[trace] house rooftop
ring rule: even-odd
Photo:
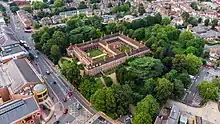
[[[35,112],[39,111],[39,107],[35,99],[33,98],[35,97],[30,97],[30,98],[15,100],[14,100],[10,102],[8,102],[4,104],[0,105],[0,122],[3,124],[7,124],[14,123],[19,120],[26,116],[30,115]]]

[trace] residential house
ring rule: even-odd
[[[42,11],[46,13],[51,13],[51,12],[50,8],[44,8]]]
[[[34,16],[38,15],[39,12],[40,14],[41,10],[39,9],[37,10],[33,10],[33,14]]]
[[[75,2],[71,2],[69,3],[65,3],[65,6],[68,7],[73,8],[71,7],[77,8],[79,4],[80,3]]]
[[[51,25],[52,23],[51,18],[49,17],[45,17],[40,20],[40,24],[46,26],[47,25]]]
[[[182,17],[178,17],[174,18],[171,22],[171,24],[176,25],[181,25],[185,22],[184,21]]]
[[[210,60],[215,62],[216,61],[220,59],[220,48],[211,48],[210,51]]]
[[[32,15],[28,12],[24,10],[19,10],[16,12],[20,20],[24,25],[26,27],[31,27],[32,25],[32,20],[33,22],[32,18],[33,19]]]
[[[66,18],[70,18],[75,15],[77,15],[77,10],[75,10],[71,11],[61,12],[58,14],[61,16],[62,20]]]
[[[57,24],[62,23],[62,19],[61,16],[57,15],[55,15],[51,17],[51,18],[53,24]]]

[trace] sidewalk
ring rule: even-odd
[[[61,104],[60,103],[56,103],[54,106],[52,112],[53,110],[53,116],[49,119],[51,120],[49,120],[45,123],[52,124],[61,116],[62,116],[63,112],[63,108]]]

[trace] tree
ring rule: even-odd
[[[189,23],[193,25],[191,26],[197,26],[198,24],[198,20],[195,18],[193,18]]]
[[[1,12],[5,12],[6,9],[5,8],[1,3],[0,6],[0,10]]]
[[[132,36],[132,38],[137,38],[135,39],[140,40],[144,39],[145,33],[145,29],[144,28],[140,28],[136,30],[135,30]]]
[[[56,0],[53,5],[55,7],[62,7],[64,3],[64,0]]]
[[[80,3],[77,9],[86,9],[87,7],[87,6],[83,1],[81,2]]]
[[[188,88],[189,84],[191,83],[191,79],[188,73],[186,72],[182,72],[184,73],[180,73],[177,78],[179,80],[181,80],[184,86],[184,88]]]
[[[216,86],[214,87],[218,87],[220,90],[220,78],[216,78],[212,80],[212,83]]]
[[[21,9],[24,10],[30,13],[32,13],[32,8],[30,6],[26,6]]]
[[[19,10],[19,7],[17,6],[11,6],[10,9],[13,13],[17,13],[15,12]]]
[[[106,97],[106,88],[102,89],[100,89],[95,92],[96,93],[92,95],[90,101],[93,107],[98,111],[100,111],[105,112],[106,110],[106,101],[105,103],[106,99],[105,101]]]
[[[195,10],[199,10],[198,6],[196,2],[193,2],[189,5]]]
[[[200,94],[204,99],[204,101],[211,100],[216,100],[217,97],[218,99],[218,87],[215,87],[214,83],[210,82],[210,83],[206,81],[203,81],[203,82],[198,85],[197,84],[197,89],[198,89]]]
[[[64,33],[61,31],[55,31],[52,37],[52,38],[56,43],[59,47],[60,48],[60,52],[63,53],[67,52],[66,51],[67,46],[68,44],[67,39],[65,33]]]
[[[89,0],[89,3],[92,4],[96,3],[100,3],[100,0]]]
[[[157,24],[161,24],[162,20],[162,17],[160,13],[156,13],[155,18],[155,23]]]
[[[136,115],[134,116],[133,123],[136,124],[152,124],[152,121],[156,115],[158,110],[159,110],[159,105],[155,98],[151,95],[147,95],[146,97],[139,102],[137,103],[136,110]]]
[[[165,102],[172,94],[173,90],[173,85],[170,81],[165,78],[158,78],[156,85],[155,91],[156,93],[155,98],[159,101]]]
[[[171,67],[174,69],[178,71],[183,71],[187,69],[186,56],[183,54],[176,54],[172,61],[173,66]]]
[[[48,6],[46,3],[38,1],[36,1],[32,3],[32,7],[34,10],[47,8]]]
[[[103,111],[104,112],[108,115],[113,118],[117,118],[120,115],[124,115],[128,113],[129,103],[130,105],[133,101],[133,97],[132,99],[133,93],[133,92],[129,86],[127,85],[112,85],[111,87],[100,89],[94,93],[91,97],[90,101],[95,108],[99,111]]]
[[[75,86],[76,86],[80,83],[81,79],[81,77],[79,67],[78,67],[76,62],[70,62],[66,61],[62,64],[61,69],[61,73],[66,77],[69,82]]]
[[[189,53],[186,57],[187,70],[189,74],[193,75],[197,74],[200,70],[200,67],[202,63],[200,58],[195,56],[196,55],[190,54]]]
[[[219,25],[218,24],[218,19],[213,19],[212,22],[212,29],[215,29],[215,26]]]
[[[198,23],[200,23],[204,20],[202,18],[198,18]]]
[[[93,95],[97,90],[102,88],[103,87],[102,82],[96,82],[95,79],[91,78],[87,79],[84,79],[84,81],[80,83],[79,88],[81,94],[82,92],[83,96],[85,96],[89,101],[92,94]]]
[[[52,56],[53,61],[55,64],[58,60],[61,54],[60,55],[60,50],[59,46],[55,45],[52,45],[51,50],[50,48],[50,53]]]
[[[156,81],[152,78],[150,78],[146,80],[144,84],[144,87],[147,94],[155,94],[155,91],[154,90],[156,86]]]
[[[103,78],[107,87],[110,87],[113,83],[112,79],[110,78],[112,77],[108,77],[104,76]]]
[[[182,32],[179,36],[179,40],[183,47],[185,47],[187,41],[193,39],[194,37],[192,33],[188,31],[184,31],[186,32]]]
[[[208,17],[206,20],[205,18],[204,25],[206,26],[210,25],[209,24],[210,19],[209,21]]]
[[[181,16],[182,16],[182,17],[186,22],[190,16],[189,13],[184,11]]]
[[[151,95],[147,95],[146,97],[139,102],[137,104],[136,109],[136,113],[142,113],[140,112],[148,113],[151,117],[155,117],[156,116],[159,109],[159,105],[156,99]]]
[[[152,124],[153,123],[152,118],[148,113],[141,112],[137,114],[134,116],[132,123],[133,121],[133,124]]]
[[[179,80],[175,79],[174,82],[174,90],[173,88],[174,97],[178,99],[182,98],[182,97],[184,94],[184,86],[181,80]]]
[[[171,21],[169,17],[166,17],[162,19],[162,23],[163,25],[167,25],[170,24]]]
[[[143,4],[141,4],[143,3],[139,4],[138,8],[138,12],[141,16],[142,15],[145,13],[145,9]]]
[[[155,59],[151,57],[144,57],[142,58],[138,58],[132,61],[128,62],[129,68],[128,68],[129,70],[132,74],[133,75],[139,78],[140,79],[144,79],[153,78],[158,76],[162,74],[164,66],[159,59]]]

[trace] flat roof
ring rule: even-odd
[[[0,45],[4,47],[5,46],[11,45],[14,44],[18,44],[19,43],[18,39],[14,34],[12,30],[5,25],[1,25],[0,28]]]
[[[37,103],[36,104],[36,100],[32,97],[29,98],[17,100],[14,100],[10,102],[8,102],[4,104],[0,105],[0,122],[3,124],[7,124],[14,123],[19,120],[26,116],[33,114],[35,112],[39,111],[39,107]]]
[[[12,55],[13,54],[21,52],[27,52],[23,47],[18,44],[16,46],[12,47],[10,47],[10,48],[3,51],[2,54],[4,56]]]

